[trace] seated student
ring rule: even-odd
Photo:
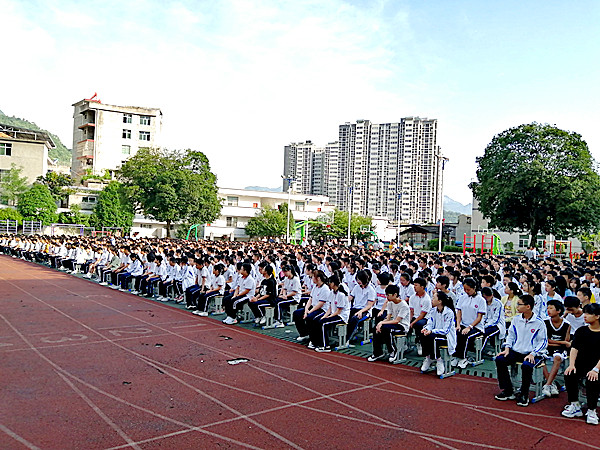
[[[276,297],[277,287],[274,275],[274,270],[272,266],[267,263],[259,265],[259,271],[262,275],[262,279],[257,294],[249,299],[249,306],[255,317],[255,323],[263,325],[266,323],[265,310],[266,306],[274,306]]]
[[[160,281],[164,277],[166,277],[166,264],[163,263],[163,259],[162,255],[156,255],[154,258],[154,265],[151,272],[150,271],[148,275],[140,284],[140,291],[141,295],[146,296],[154,296],[154,284]],[[149,254],[148,260],[150,260],[150,256]]]
[[[314,286],[305,307],[296,309],[293,314],[293,320],[299,334],[296,341],[303,342],[310,340],[309,332],[310,328],[309,321],[319,319],[325,312],[323,308],[329,300],[330,290],[326,283],[328,280],[323,271],[316,269],[313,272],[312,282]]]
[[[222,322],[228,325],[232,325],[237,323],[237,311],[243,308],[243,305],[249,301],[255,294],[256,282],[250,274],[252,270],[252,265],[249,263],[243,263],[240,272],[241,278],[234,294],[233,297],[226,299],[224,296],[223,303],[227,317]]]
[[[213,275],[210,286],[206,292],[202,292],[199,296],[197,310],[192,312],[194,314],[205,317],[209,315],[207,309],[208,308],[209,300],[218,295],[223,295],[225,284],[225,280],[222,274],[225,269],[220,262],[213,267]]]
[[[529,391],[534,367],[541,361],[546,351],[547,343],[546,324],[533,314],[533,308],[535,304],[534,298],[527,294],[522,296],[517,303],[518,314],[514,317],[509,328],[504,350],[498,354],[495,361],[499,386],[502,392],[495,396],[496,400],[504,401],[515,398],[514,390],[508,368],[516,362],[523,362],[521,369],[521,388],[516,397],[518,406],[529,406]]]
[[[385,290],[392,280],[392,276],[387,272],[380,272],[377,276],[377,285],[375,289],[376,300],[374,305],[372,309],[372,314],[374,321],[373,326],[376,326],[378,322],[385,319],[386,315],[387,297]]]
[[[500,342],[504,340],[506,333],[506,327],[504,310],[504,306],[501,301],[499,293],[496,290],[489,287],[484,287],[481,292],[482,296],[486,301],[487,306],[484,321],[484,336],[483,347],[484,349],[488,340],[493,337],[500,340]]]
[[[564,303],[566,314],[564,317],[566,321],[570,324],[571,328],[571,335],[573,336],[578,328],[586,325],[582,307],[580,301],[577,297],[570,296],[564,299]]]
[[[579,300],[580,300],[582,308],[587,304],[589,304],[593,302],[591,300],[593,295],[591,289],[587,287],[581,287],[576,291],[576,295]]]
[[[120,280],[121,288],[118,290],[123,291],[127,291],[129,283],[132,278],[141,276],[143,272],[143,266],[137,254],[131,252],[130,259],[131,262],[125,272],[121,272],[118,276],[118,280]]]
[[[511,281],[507,281],[503,292],[507,295],[502,296],[501,300],[504,305],[505,317],[505,322],[507,323],[511,321],[513,316],[517,314],[517,310],[516,305],[522,293],[517,284]],[[511,276],[505,276],[505,281],[511,278]]]
[[[468,366],[467,352],[475,338],[481,335],[484,331],[484,317],[486,313],[487,305],[485,300],[477,293],[475,280],[471,278],[466,278],[463,283],[464,294],[459,299],[456,306],[457,318],[457,346],[451,362],[452,366],[457,366],[463,369]]]
[[[165,275],[161,276],[161,280],[159,280],[158,285],[159,297],[158,295],[157,299],[164,302],[169,301],[168,292],[168,288],[173,285],[174,281],[177,276],[179,268],[176,257],[170,257],[168,264],[165,269],[166,269]]]
[[[599,377],[600,367],[600,303],[586,305],[583,310],[587,326],[581,327],[576,331],[571,347],[568,367],[565,371],[565,383],[567,391],[569,404],[563,409],[562,416],[571,418],[583,416],[579,400],[579,384],[580,380],[586,379],[587,417],[587,424],[598,425],[597,406],[600,387]]]
[[[184,291],[185,301],[187,309],[197,309],[197,301],[201,292],[203,286],[200,284],[205,282],[205,278],[201,276],[204,266],[204,261],[200,258],[196,257],[192,266],[192,270],[194,274],[194,282],[187,287]]]
[[[567,357],[567,352],[571,345],[570,338],[570,326],[568,322],[562,318],[565,309],[563,303],[555,299],[548,301],[547,310],[549,318],[545,320],[548,341],[547,352],[548,350],[547,359],[550,359],[554,362],[549,373],[546,365],[543,366],[543,371],[546,382],[542,389],[542,394],[547,397],[558,396],[559,392],[557,387],[554,383],[555,378],[562,363]]]
[[[359,324],[369,318],[371,313],[371,309],[375,302],[375,291],[370,283],[368,271],[364,270],[361,270],[356,273],[356,286],[351,292],[349,298],[352,306],[348,323],[347,332],[348,340],[351,340]]]
[[[395,354],[399,349],[395,348],[393,334],[407,333],[410,323],[410,309],[406,301],[400,297],[400,290],[397,285],[391,284],[387,286],[385,291],[387,300],[386,313],[386,317],[377,324],[375,330],[373,337],[373,354],[366,359],[371,362],[386,358],[383,352],[383,345],[385,342],[389,355],[389,361],[392,362],[395,358]]]
[[[440,353],[440,346],[447,346],[449,354],[454,353],[457,341],[456,326],[456,320],[454,307],[454,303],[450,297],[445,293],[441,291],[434,291],[431,310],[427,314],[427,323],[422,330],[422,338],[423,352],[426,356],[421,367],[422,372],[428,371],[434,360],[436,363],[436,371],[438,376],[444,375],[445,370],[445,365]]]
[[[350,312],[350,304],[345,290],[338,274],[334,274],[329,278],[328,283],[330,290],[330,294],[326,305],[322,308],[325,312],[323,315],[309,322],[309,331],[310,341],[314,346],[316,352],[331,352],[329,344],[328,330],[340,323],[348,323]]]
[[[420,357],[422,354],[421,335],[421,330],[427,324],[426,315],[432,307],[430,296],[426,293],[427,281],[419,276],[413,281],[414,293],[409,299],[408,303],[411,313],[410,329],[414,330],[415,336],[415,341],[417,349],[417,353]]]
[[[457,296],[455,293],[450,290],[449,289],[449,284],[450,282],[448,277],[443,275],[437,278],[436,283],[436,290],[438,290],[444,292],[447,296],[451,298],[454,307],[456,306]]]
[[[284,276],[283,285],[279,295],[275,300],[276,305],[275,312],[275,321],[274,326],[278,328],[286,326],[282,322],[283,320],[282,307],[294,303],[298,304],[300,302],[302,289],[300,279],[292,265],[284,265],[282,268],[282,272]]]

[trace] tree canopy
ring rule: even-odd
[[[245,228],[246,234],[251,237],[280,237],[285,235],[287,230],[287,203],[284,207],[277,209],[267,206],[262,207],[261,209],[255,217],[250,218]],[[292,234],[294,221],[292,216],[290,219],[290,234]]]
[[[311,224],[309,228],[309,236],[341,239],[347,238],[348,222],[348,213],[337,209],[334,212],[333,223],[329,226],[322,224]],[[365,234],[361,232],[361,227],[372,226],[372,218],[361,216],[357,214],[352,214],[350,225],[351,239],[360,239],[369,238]]]
[[[478,158],[477,180],[470,185],[481,213],[490,220],[490,225],[504,231],[527,231],[531,237],[530,244],[534,246],[538,233],[563,236],[594,231],[598,228],[598,217],[600,213],[600,177],[586,143],[579,134],[559,129],[553,126],[533,123],[511,128],[495,136],[486,148],[483,156]]]
[[[67,186],[72,186],[74,183],[74,179],[69,175],[50,171],[44,176],[40,176],[37,178],[37,182],[47,185],[49,189],[55,200],[60,201],[70,194],[75,191],[71,189],[66,189]]]
[[[211,172],[208,159],[202,152],[189,150],[171,152],[164,150],[147,148],[140,150],[122,166],[119,176],[126,186],[127,192],[137,209],[141,210],[143,214],[156,220],[167,222],[167,236],[169,236],[172,223],[183,221],[191,223],[208,223],[214,221],[220,214],[221,205],[217,195],[216,176]]]
[[[0,182],[0,197],[10,205],[15,205],[19,195],[27,190],[29,184],[26,177],[21,177],[22,168],[17,166],[13,163],[8,171],[2,175],[2,178]]]
[[[30,189],[19,195],[17,208],[18,212],[22,215],[24,220],[30,220],[41,221],[45,226],[57,221],[57,216],[56,212],[57,208],[54,198],[52,196],[48,187],[42,184],[34,184]]]
[[[98,230],[104,227],[122,227],[126,233],[132,225],[134,215],[132,206],[125,193],[124,186],[117,181],[113,181],[106,186],[100,193],[93,213],[89,219],[89,223]]]

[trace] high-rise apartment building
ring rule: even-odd
[[[141,148],[159,146],[162,123],[162,113],[160,109],[139,107],[108,105],[92,98],[79,101],[72,105],[74,109],[73,118],[73,150],[71,170],[73,177],[83,176],[90,168],[93,174],[101,175],[107,170],[111,171],[119,168],[123,162],[132,156]]]
[[[331,203],[343,210],[350,208],[357,213],[369,216],[382,216],[394,221],[399,220],[403,223],[432,223],[438,220],[441,205],[442,171],[442,158],[437,142],[437,120],[414,117],[406,117],[397,122],[378,124],[365,120],[339,125],[338,142],[331,143],[323,148],[316,147],[310,140],[305,143],[286,145],[284,155],[284,174],[295,178],[297,190],[305,194],[328,195]],[[284,181],[284,191],[288,187]]]

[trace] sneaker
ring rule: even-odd
[[[496,395],[495,394],[495,399],[500,401],[513,400],[515,399],[515,397],[514,393],[505,391],[502,391],[502,392]]]
[[[589,424],[594,425],[598,425],[599,422],[598,417],[596,410],[591,410],[591,409],[587,411],[586,416],[587,416],[586,423]]]
[[[156,300],[161,301],[162,301],[164,297],[162,295],[158,295],[160,296],[156,297]]]
[[[469,362],[468,359],[464,358],[459,361],[458,364],[457,364],[459,368],[464,369],[466,368]]]
[[[262,318],[258,317],[254,319],[254,323],[256,324],[260,324],[259,323],[261,319]]]
[[[389,362],[392,363],[395,361],[396,357],[396,353],[394,352],[393,352],[389,354],[388,359]]]
[[[93,276],[89,273],[86,274],[82,277],[89,279],[93,278],[91,277]]]
[[[309,336],[299,336],[295,339],[299,342],[304,342],[310,339]]]
[[[385,358],[386,357],[382,354],[383,355],[372,355],[367,358],[367,359],[369,362],[373,362],[379,360],[381,360]]]
[[[422,345],[419,343],[417,343],[416,346],[418,356],[422,356],[423,352],[422,349]]]
[[[445,373],[445,365],[443,360],[441,359],[443,358],[438,358],[436,361],[436,372],[439,377]]]
[[[204,311],[196,311],[196,315],[203,317],[207,317],[209,315],[208,312]]]
[[[316,350],[314,351],[319,352],[331,352],[331,351],[330,347],[318,347],[314,349]]]
[[[261,319],[260,317],[259,324],[262,325],[266,324],[266,317],[262,317]]]
[[[542,389],[542,395],[545,397],[550,398],[552,395],[552,389],[550,385],[544,385]]]
[[[429,370],[432,364],[432,361],[430,357],[428,356],[424,358],[421,368],[421,372],[425,372]]]
[[[228,316],[223,320],[223,322],[224,324],[231,325],[238,322],[237,321],[237,320],[232,318]]]
[[[568,404],[562,412],[562,416],[570,418],[578,417],[582,417],[583,415],[579,402],[576,402]]]
[[[162,302],[166,302],[170,301],[170,299],[166,297],[162,297],[164,298],[160,298],[161,303]]]
[[[551,385],[550,386],[551,396],[554,397],[560,396],[559,395],[559,391],[558,387],[554,384],[553,384]]]
[[[314,349],[316,348],[312,342],[309,342],[308,344],[308,348],[310,349]]]
[[[275,328],[284,328],[285,326],[286,325],[278,321],[276,321],[276,323],[275,321],[273,325],[274,327]]]
[[[459,361],[458,358],[454,357],[451,360],[451,365],[452,367],[456,367],[457,366]]]
[[[139,291],[135,290],[134,290],[130,292],[133,294],[136,295],[140,292]]]
[[[119,288],[118,290],[122,292],[128,292],[128,290],[123,288]]]
[[[106,282],[100,282],[99,285],[106,286],[109,284]]]
[[[516,397],[516,402],[517,406],[526,407],[528,406],[529,402],[529,397],[527,394],[519,393],[518,393]]]

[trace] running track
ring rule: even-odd
[[[174,307],[116,291],[47,268],[1,255],[0,266],[0,448],[76,448],[95,449],[142,448],[324,448],[600,448],[600,430],[575,419],[565,419],[559,415],[565,403],[565,395],[523,408],[493,400],[497,387],[494,380],[463,376],[440,380],[431,375],[420,375],[415,368],[377,363],[338,353],[318,354],[298,345],[225,325],[214,319],[197,317]],[[249,361],[232,366],[226,361],[243,357]]]

